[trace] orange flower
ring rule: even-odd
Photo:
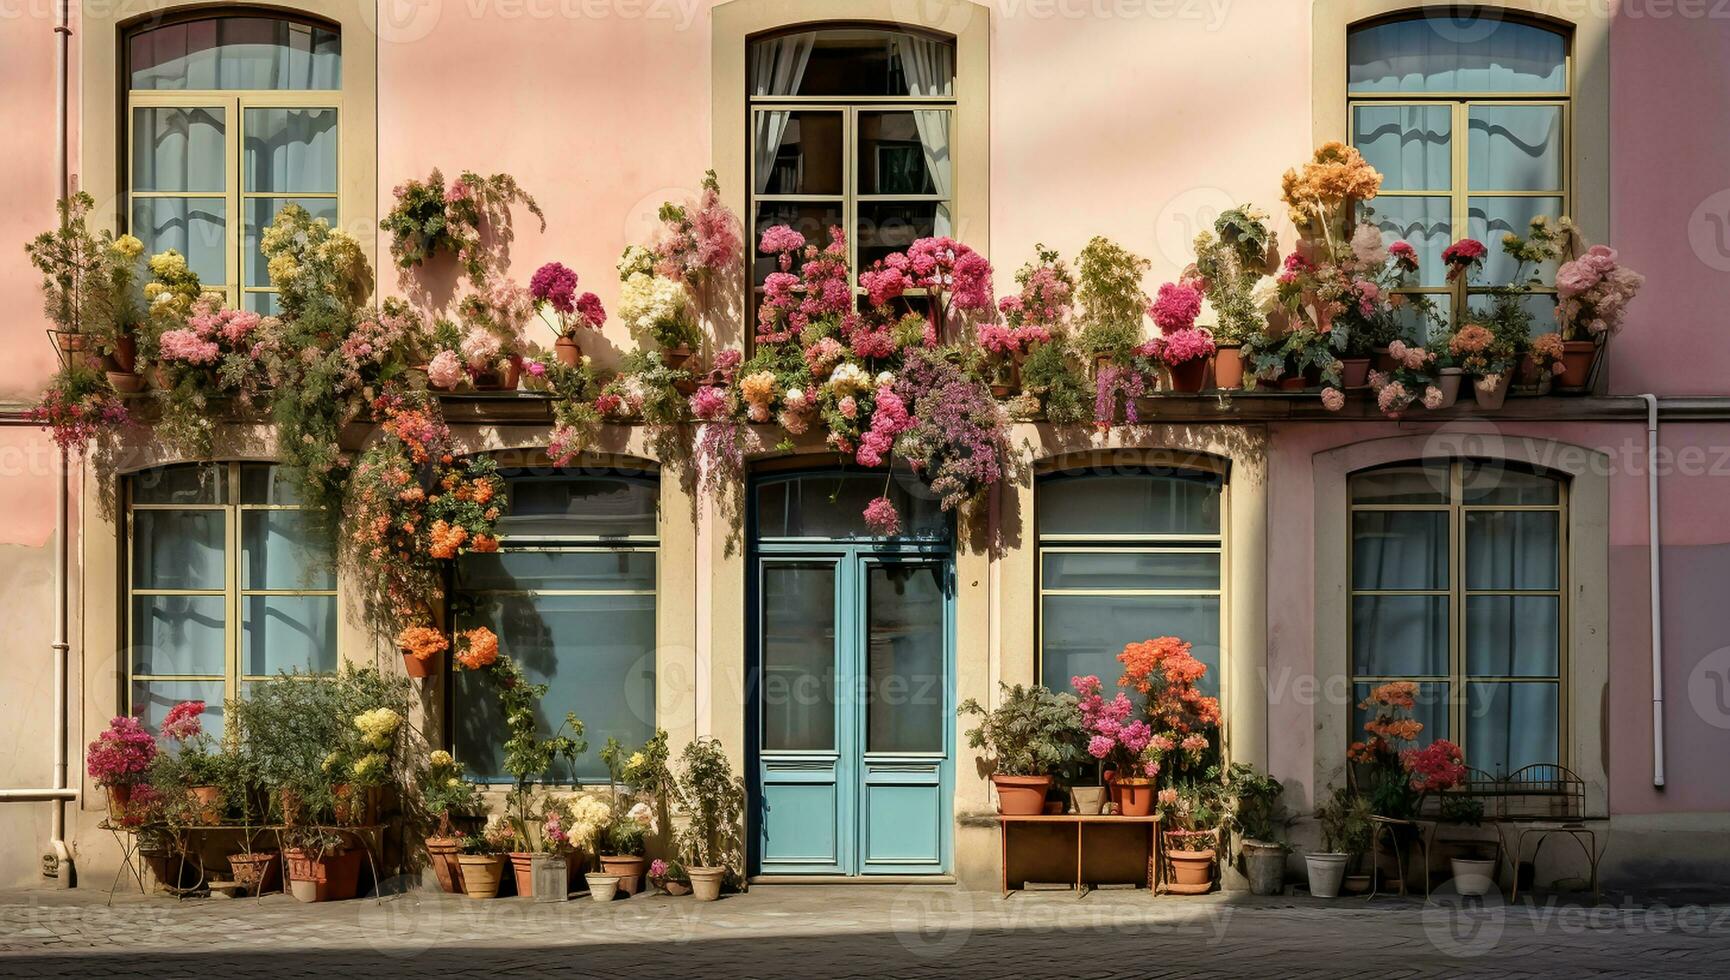
[[[438,559],[453,559],[468,537],[468,532],[460,526],[453,526],[442,520],[434,521],[430,531],[430,543],[427,551],[431,557]]]
[[[489,503],[494,494],[494,488],[491,481],[483,478],[474,482],[472,495],[475,502],[483,505]]]
[[[460,632],[455,660],[460,669],[479,670],[492,664],[498,659],[499,647],[497,636],[487,627],[477,627]]]
[[[441,631],[425,626],[411,626],[401,631],[397,638],[397,645],[407,653],[424,662],[433,656],[446,650],[449,644],[445,635]]]
[[[1398,708],[1410,709],[1414,707],[1418,688],[1416,682],[1406,681],[1395,681],[1373,688],[1366,699],[1358,706],[1366,710],[1376,705]]]
[[[469,550],[476,553],[492,553],[497,551],[499,546],[496,538],[482,534],[476,534],[469,543]]]

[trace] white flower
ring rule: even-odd
[[[895,377],[892,372],[886,370],[880,372],[876,378],[876,386],[880,388],[894,384]]]
[[[871,377],[857,365],[849,362],[836,366],[828,381],[829,386],[840,395],[852,394],[863,390],[871,384]]]
[[[1263,275],[1257,281],[1252,290],[1252,300],[1258,311],[1265,315],[1273,312],[1280,307],[1279,294],[1279,285],[1277,279],[1270,275]]]
[[[625,279],[620,292],[619,314],[634,335],[645,336],[652,334],[657,325],[673,322],[685,316],[688,304],[688,297],[684,285],[673,280],[636,271]]]

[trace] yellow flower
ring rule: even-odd
[[[361,733],[365,742],[374,749],[384,749],[389,747],[391,739],[401,722],[401,718],[394,710],[384,707],[380,707],[360,714],[354,718],[353,723]]]
[[[441,768],[452,766],[454,763],[454,758],[448,751],[442,750],[436,750],[429,754],[429,764],[434,767]]]
[[[148,264],[151,272],[159,278],[170,279],[186,276],[190,271],[185,257],[172,248],[151,257]]]
[[[342,759],[340,751],[332,751],[324,759],[321,767],[324,772],[329,773],[333,772],[340,764]]]
[[[114,240],[110,246],[111,250],[117,254],[129,260],[134,260],[142,254],[144,246],[140,239],[130,234],[123,234]]]
[[[369,753],[356,761],[353,768],[354,777],[359,781],[364,782],[376,776],[381,776],[388,765],[388,761],[385,756],[377,753]]]
[[[281,284],[289,282],[298,277],[300,269],[298,263],[292,255],[285,253],[276,255],[269,259],[267,267],[268,276],[273,284]]]

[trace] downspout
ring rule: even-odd
[[[68,791],[68,635],[68,494],[69,456],[63,448],[60,453],[61,463],[56,495],[56,545],[54,563],[54,640],[52,646],[54,669],[54,739],[53,788],[58,791]],[[56,175],[60,200],[70,196],[68,133],[69,92],[69,0],[56,0]],[[55,864],[57,883],[63,888],[72,886],[73,871],[70,853],[65,841],[65,796],[57,796],[51,802],[50,845]]]
[[[1663,628],[1661,598],[1661,559],[1662,549],[1660,533],[1658,452],[1659,448],[1659,425],[1658,400],[1655,394],[1648,393],[1639,396],[1647,405],[1648,531],[1650,562],[1650,624],[1653,740],[1652,773],[1653,786],[1660,789],[1666,786],[1665,765],[1664,690],[1663,663]]]

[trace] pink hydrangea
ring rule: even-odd
[[[1205,358],[1213,354],[1217,348],[1209,332],[1201,329],[1187,328],[1170,332],[1143,346],[1149,348],[1148,352],[1158,357],[1167,365],[1174,366]]]
[[[577,308],[575,299],[578,276],[574,271],[559,262],[549,262],[537,269],[531,278],[529,286],[530,295],[538,302],[547,304],[560,314],[570,314]]]
[[[502,340],[488,331],[472,328],[463,338],[460,345],[463,358],[470,369],[476,371],[490,370],[495,367],[503,349]]]
[[[165,737],[177,741],[183,741],[202,733],[202,723],[201,718],[206,706],[203,700],[189,700],[177,704],[169,710],[160,727],[161,734]]]
[[[1425,409],[1434,410],[1440,408],[1444,398],[1441,388],[1430,384],[1425,390],[1422,400]]]
[[[1390,381],[1381,387],[1378,393],[1378,407],[1385,413],[1398,411],[1410,403],[1411,399],[1403,384],[1397,381]]]
[[[760,240],[759,251],[765,254],[777,254],[785,256],[803,249],[806,244],[806,238],[799,232],[786,225],[776,225],[765,230]]]
[[[1345,396],[1338,388],[1328,387],[1321,392],[1321,400],[1324,407],[1329,411],[1338,411],[1342,409],[1345,403]]]
[[[598,329],[603,325],[606,319],[606,312],[599,297],[594,292],[585,292],[576,299],[575,306],[579,321],[591,329]]]
[[[1165,283],[1160,286],[1155,300],[1148,309],[1149,314],[1162,331],[1168,334],[1193,328],[1202,306],[1202,293],[1192,285],[1181,283]]]
[[[884,465],[892,449],[895,437],[909,428],[913,423],[905,401],[890,388],[886,386],[877,391],[870,427],[861,438],[856,458],[861,465],[873,468]]]
[[[159,354],[165,360],[195,365],[207,365],[215,363],[221,355],[219,345],[213,340],[204,339],[198,332],[189,328],[178,328],[162,332],[158,340]]]
[[[448,349],[439,351],[430,361],[427,367],[428,382],[436,388],[448,390],[453,389],[465,378],[464,365],[456,352]]]
[[[136,717],[118,716],[111,720],[109,727],[87,746],[86,755],[87,774],[100,786],[130,785],[135,782],[146,772],[159,752],[155,740]]]
[[[725,416],[727,407],[726,396],[721,388],[713,386],[703,386],[690,396],[689,405],[694,417],[707,421],[719,420]]]
[[[892,501],[886,495],[874,499],[864,508],[863,516],[868,527],[878,534],[884,536],[892,536],[900,533],[901,529],[900,517]]]

